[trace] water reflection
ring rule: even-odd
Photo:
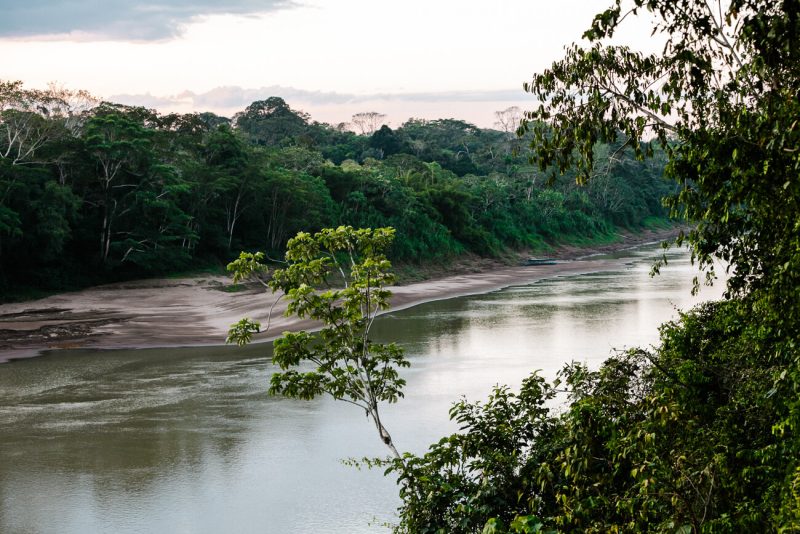
[[[0,532],[373,532],[390,519],[397,502],[395,483],[376,472],[361,472],[340,465],[339,459],[386,454],[362,413],[326,399],[306,403],[267,396],[270,348],[262,344],[245,349],[225,348],[124,351],[75,351],[0,366]],[[418,451],[454,427],[446,418],[450,403],[462,394],[479,400],[497,383],[516,384],[535,368],[552,377],[565,361],[576,359],[597,365],[615,348],[653,343],[657,338],[657,325],[691,303],[689,290],[692,273],[684,256],[674,256],[670,268],[654,281],[647,277],[649,250],[631,254],[630,264],[614,272],[553,279],[483,295],[431,303],[384,316],[376,325],[376,337],[401,341],[412,361],[405,399],[389,409],[384,419],[401,449]],[[704,294],[707,299],[718,295],[720,288]]]

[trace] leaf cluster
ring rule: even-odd
[[[382,344],[370,340],[369,332],[378,314],[389,307],[390,292],[387,288],[394,280],[390,264],[385,254],[396,234],[392,228],[363,229],[341,226],[312,234],[301,232],[287,243],[286,267],[273,272],[267,284],[270,289],[288,300],[286,315],[310,319],[322,325],[318,331],[285,332],[274,342],[273,361],[282,371],[272,374],[269,393],[307,400],[326,394],[359,407],[372,419],[383,442],[397,455],[393,443],[380,418],[380,403],[393,403],[403,396],[405,381],[400,375],[399,370],[410,365],[401,348],[394,343]],[[262,264],[263,254],[242,253],[239,259],[229,265],[236,281],[262,272],[267,268]],[[244,318],[230,329],[228,343],[246,344],[261,325]]]
[[[797,526],[797,503],[791,489],[796,482],[795,445],[775,432],[772,425],[788,410],[786,400],[770,393],[771,377],[779,366],[754,349],[765,341],[751,329],[740,301],[706,304],[661,327],[662,343],[656,351],[632,350],[611,358],[596,372],[576,363],[565,367],[551,386],[535,374],[524,381],[518,394],[499,386],[485,403],[457,402],[450,413],[462,430],[437,442],[423,456],[411,456],[388,467],[403,479],[399,532],[503,532],[520,532],[513,524],[521,519],[558,532],[695,532],[790,531]],[[554,401],[567,395],[566,409],[553,409]]]

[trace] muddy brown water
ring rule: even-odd
[[[0,365],[0,533],[288,533],[349,533],[386,531],[398,503],[396,482],[378,472],[357,470],[342,464],[341,459],[387,454],[368,421],[352,406],[324,399],[305,402],[267,396],[266,389],[271,372],[269,344],[238,348],[227,347],[101,351],[67,351]],[[375,325],[376,338],[399,341],[413,364],[407,372],[406,398],[386,410],[384,419],[400,450],[419,451],[455,427],[447,418],[448,407],[463,394],[473,401],[485,398],[493,384],[518,385],[524,376],[536,369],[551,378],[564,363],[575,359],[596,367],[615,349],[655,343],[658,325],[699,300],[689,295],[694,272],[684,252],[671,252],[670,265],[654,280],[647,275],[656,248],[644,248],[623,253],[629,263],[614,271],[550,279],[480,295],[433,302],[383,316]],[[702,290],[700,298],[717,298],[723,289],[719,285]]]

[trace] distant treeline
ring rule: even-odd
[[[95,101],[84,92],[27,90],[18,82],[0,82],[0,295],[9,296],[21,288],[60,289],[137,276],[160,275],[228,261],[244,249],[260,249],[279,255],[287,239],[299,231],[346,224],[358,227],[395,227],[398,234],[391,257],[404,263],[444,259],[468,251],[484,256],[498,255],[504,250],[601,236],[621,227],[634,229],[667,214],[659,201],[671,187],[662,179],[663,158],[640,162],[616,145],[596,147],[609,163],[587,187],[575,187],[574,176],[560,176],[547,185],[547,173],[528,165],[526,140],[515,137],[516,109],[498,113],[499,130],[482,129],[461,120],[410,120],[395,130],[383,124],[378,112],[354,115],[352,124],[336,126],[315,122],[277,97],[255,102],[229,120],[211,113],[163,115],[148,109]]]

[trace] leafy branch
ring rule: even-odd
[[[267,283],[263,278],[268,269],[262,262],[265,255],[244,253],[227,267],[234,273],[234,281],[255,278],[275,293],[289,300],[285,315],[311,319],[323,325],[318,332],[285,332],[274,343],[273,361],[282,369],[271,377],[269,393],[307,400],[326,394],[359,407],[373,422],[381,440],[397,460],[401,457],[381,418],[380,405],[385,402],[393,403],[403,396],[404,381],[397,369],[410,366],[402,349],[395,344],[378,344],[368,337],[376,316],[389,307],[390,291],[385,288],[394,281],[385,252],[391,244],[395,233],[393,228],[363,229],[341,226],[335,229],[325,229],[313,235],[301,232],[287,243],[286,268],[275,270]],[[260,331],[260,324],[243,318],[230,329],[227,342],[244,345],[250,342],[253,334]],[[333,280],[340,278],[342,287],[334,287]]]

